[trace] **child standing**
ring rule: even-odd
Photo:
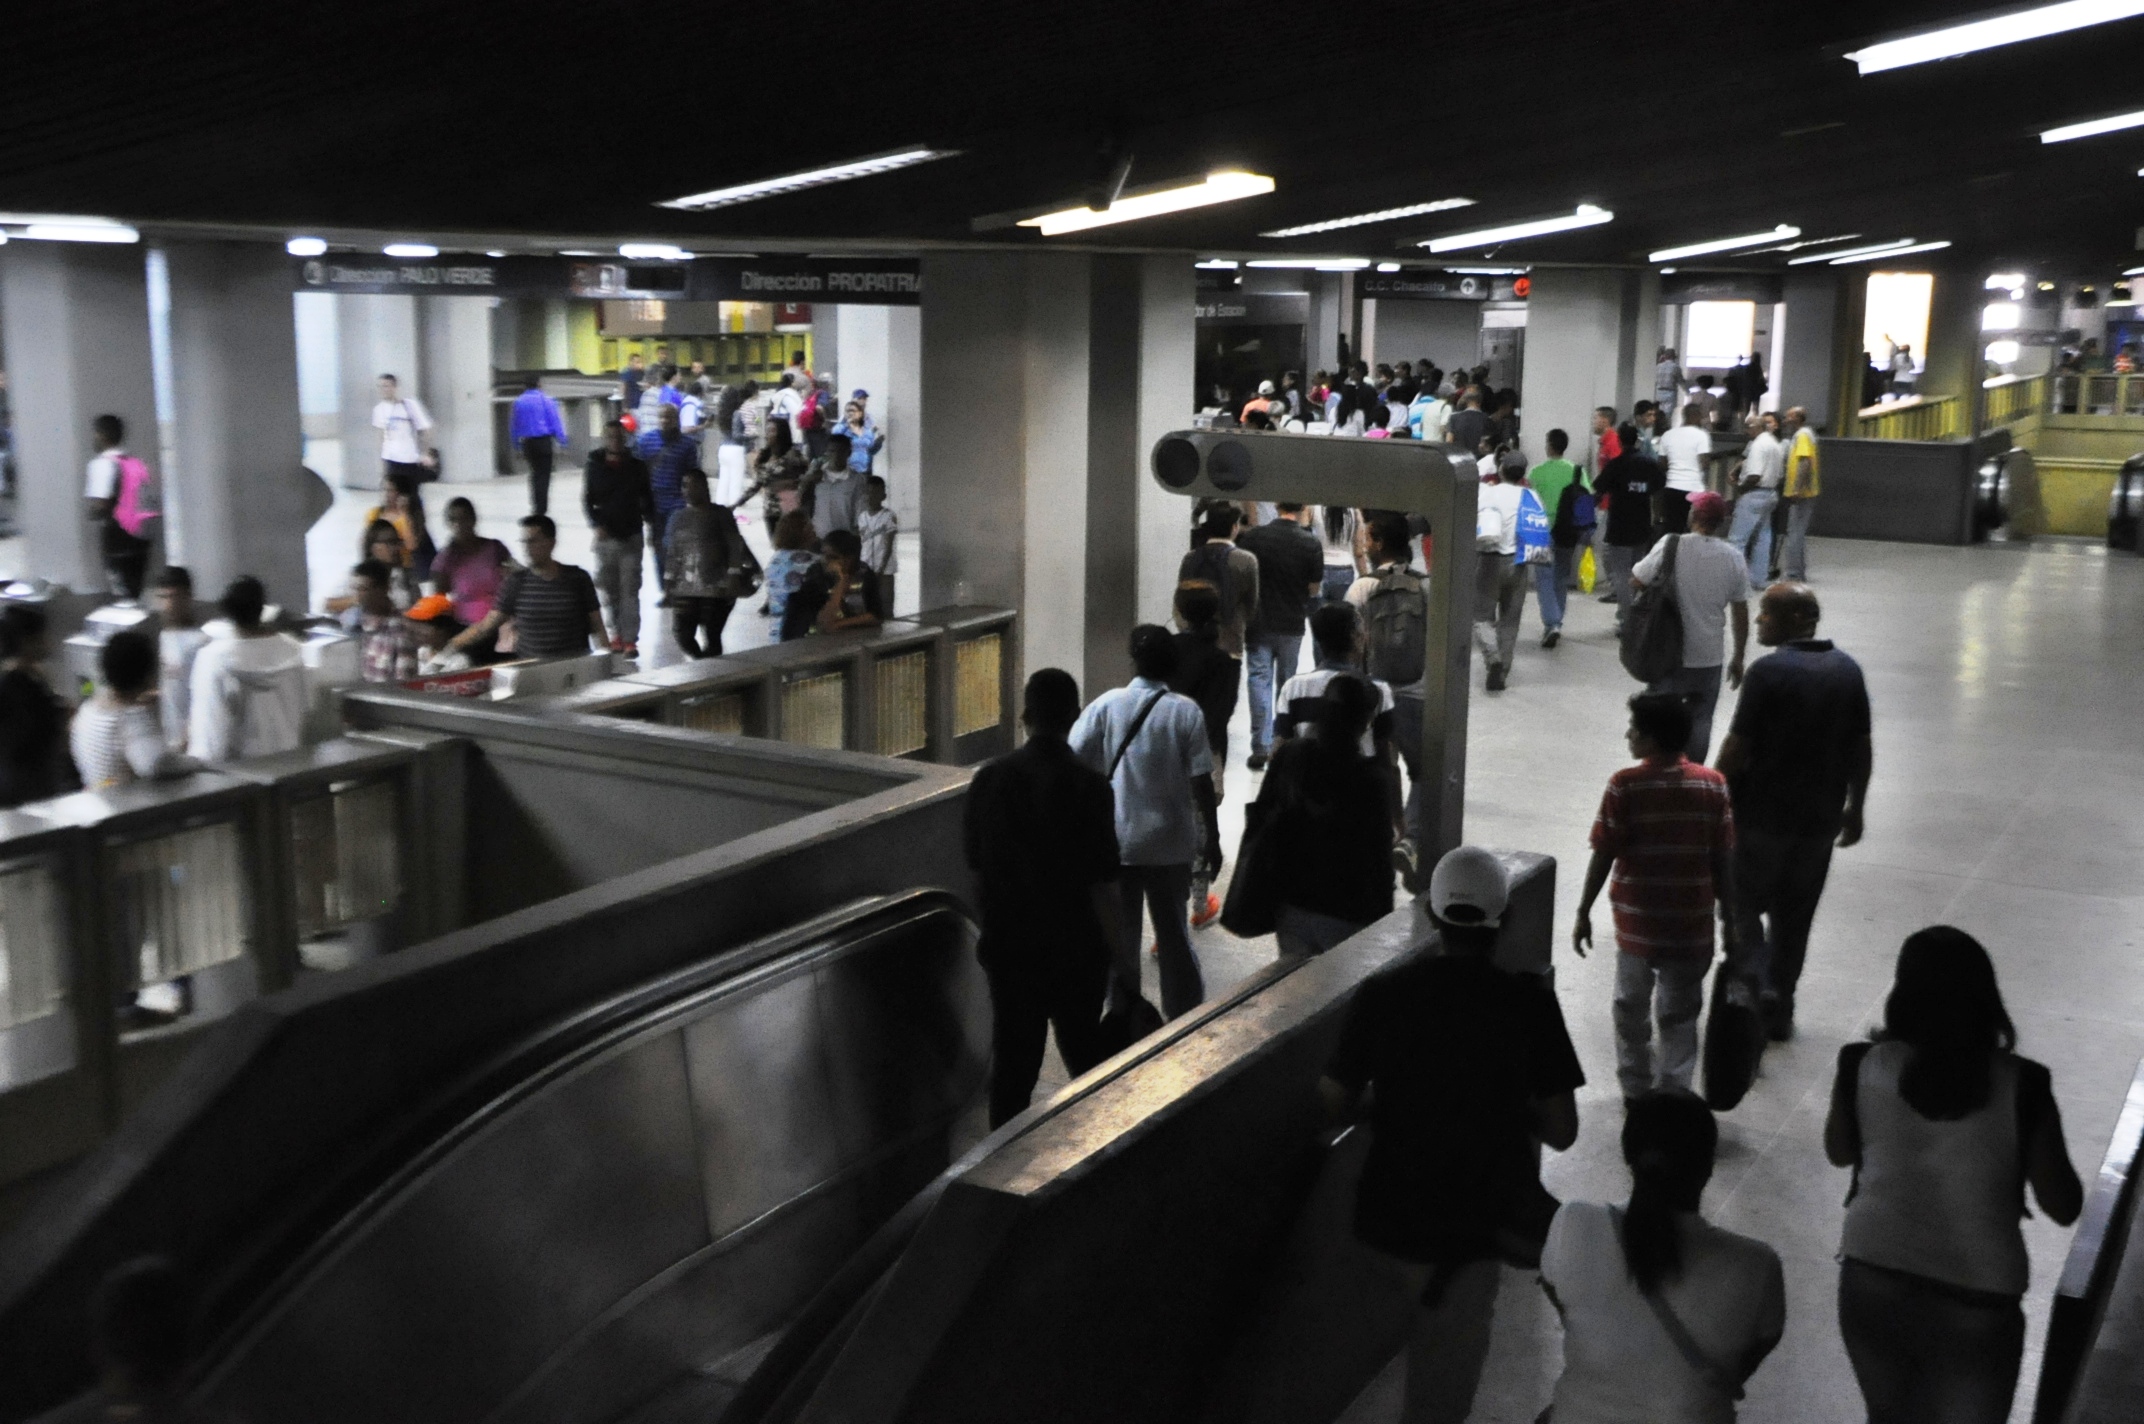
[[[789,598],[803,581],[806,574],[817,562],[815,547],[817,542],[809,514],[801,510],[793,510],[776,520],[772,536],[775,550],[765,571],[767,598],[763,611],[779,623],[785,615]]]
[[[898,532],[898,517],[886,504],[887,491],[885,481],[874,474],[866,479],[863,492],[864,512],[856,526],[861,541],[862,560],[875,574],[879,605],[890,618],[895,610],[894,589],[897,570],[896,539]]]

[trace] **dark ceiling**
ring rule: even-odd
[[[2098,272],[2132,254],[2144,211],[2144,130],[2043,147],[2040,128],[2144,105],[2144,18],[1864,79],[1840,54],[1858,42],[1979,12],[1961,5],[1520,0],[1459,5],[1232,5],[1200,0],[821,5],[627,4],[608,0],[100,3],[12,7],[0,56],[0,210],[102,213],[132,219],[385,231],[641,235],[737,249],[763,238],[972,242],[978,215],[1074,204],[1108,140],[1131,148],[1134,186],[1239,165],[1277,178],[1274,195],[1061,239],[1119,247],[1399,255],[1403,239],[1602,204],[1619,214],[1611,226],[1513,244],[1504,255],[1535,261],[1634,261],[1658,247],[1794,223],[1808,236],[1949,238],[1978,258]],[[915,143],[960,149],[959,158],[698,216],[653,207],[658,200]],[[1454,194],[1480,200],[1473,209],[1279,243],[1259,231]],[[981,240],[1049,242],[1017,228]]]

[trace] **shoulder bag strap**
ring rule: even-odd
[[[1168,693],[1165,688],[1152,694],[1139,710],[1132,721],[1123,741],[1112,756],[1106,774],[1106,779],[1113,783],[1124,758],[1143,728],[1144,724],[1155,707]]]
[[[1690,1367],[1709,1385],[1737,1403],[1746,1396],[1742,1386],[1707,1355],[1660,1293],[1656,1291],[1640,1291],[1654,1316]],[[1623,1228],[1623,1213],[1618,1208],[1611,1211],[1619,1237]]]
[[[1670,535],[1663,559],[1660,584],[1664,591],[1673,592],[1678,550],[1681,535]]]

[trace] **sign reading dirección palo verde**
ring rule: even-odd
[[[297,291],[528,298],[567,297],[696,301],[766,301],[901,305],[919,305],[923,285],[917,259],[766,258],[703,258],[674,262],[634,261],[620,258],[517,256],[494,258],[453,255],[427,259],[397,259],[359,253],[294,260],[294,286]]]

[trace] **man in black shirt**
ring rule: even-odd
[[[1791,1037],[1795,994],[1834,845],[1849,848],[1862,836],[1864,799],[1872,768],[1871,713],[1865,682],[1857,660],[1816,635],[1821,610],[1815,592],[1803,584],[1781,583],[1767,589],[1760,602],[1756,626],[1760,644],[1777,649],[1748,668],[1729,735],[1719,753],[1717,768],[1728,777],[1735,821],[1735,910],[1740,944],[1765,947],[1761,1004],[1769,1036],[1779,1042]]]
[[[1600,547],[1604,564],[1601,575],[1617,602],[1617,632],[1621,631],[1623,617],[1633,593],[1632,571],[1639,558],[1654,545],[1653,496],[1661,486],[1662,473],[1657,463],[1639,451],[1637,427],[1626,422],[1616,431],[1621,452],[1609,459],[1592,481],[1596,496],[1605,506],[1605,533]]]
[[[1276,519],[1248,530],[1237,537],[1236,547],[1251,554],[1258,563],[1260,598],[1245,639],[1245,659],[1251,707],[1251,749],[1248,768],[1256,772],[1267,763],[1273,744],[1274,691],[1296,673],[1310,604],[1320,594],[1324,573],[1323,545],[1306,526],[1308,513],[1302,504],[1279,504]]]
[[[1039,1075],[1048,1027],[1055,1025],[1058,1049],[1068,1075],[1078,1077],[1103,1057],[1100,1024],[1115,936],[1121,933],[1116,881],[1119,859],[1111,784],[1073,755],[1066,739],[1081,710],[1077,686],[1069,673],[1049,667],[1029,677],[1022,716],[1028,739],[1019,749],[979,768],[970,786],[964,824],[967,861],[978,875],[982,930],[978,954],[988,979],[994,1013],[990,1122],[993,1129],[1026,1108]]]
[[[1238,690],[1237,663],[1219,647],[1219,597],[1209,585],[1195,582],[1180,585],[1175,596],[1176,618],[1182,630],[1174,636],[1178,666],[1168,680],[1170,690],[1191,698],[1200,706],[1214,763],[1212,803],[1201,803],[1205,843],[1193,870],[1190,904],[1192,927],[1202,928],[1219,915],[1218,900],[1210,894],[1210,885],[1221,869],[1221,841],[1216,809],[1222,797],[1228,723],[1236,706]]]
[[[1424,1308],[1410,1342],[1404,1419],[1462,1422],[1468,1414],[1487,1354],[1501,1259],[1535,1265],[1556,1203],[1540,1185],[1537,1140],[1561,1151],[1577,1140],[1576,1088],[1585,1082],[1553,991],[1545,977],[1503,972],[1491,964],[1510,890],[1499,860],[1481,847],[1461,846],[1443,856],[1431,876],[1428,902],[1442,941],[1372,978],[1359,989],[1321,1090],[1335,1119],[1351,1118],[1365,1089],[1372,1089],[1373,1141],[1361,1175],[1354,1222],[1357,1239],[1400,1262]]]
[[[1467,454],[1477,456],[1484,453],[1485,443],[1493,430],[1494,422],[1482,411],[1482,391],[1477,387],[1470,387],[1463,395],[1460,408],[1451,418],[1447,427],[1447,441]]]
[[[594,580],[600,596],[608,603],[614,650],[630,655],[636,654],[644,546],[642,529],[654,518],[647,466],[630,450],[622,423],[614,420],[606,424],[603,448],[590,453],[584,470],[583,507],[593,532]]]

